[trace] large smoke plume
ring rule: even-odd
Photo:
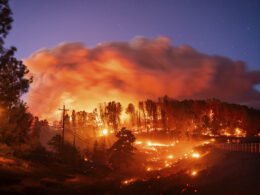
[[[64,104],[77,110],[92,109],[100,102],[115,100],[120,101],[124,104],[147,98],[155,98],[166,94],[171,97],[178,99],[193,99],[217,98],[225,101],[249,105],[260,108],[260,94],[253,86],[260,83],[260,71],[247,71],[247,67],[245,63],[241,61],[235,61],[229,58],[221,56],[212,56],[203,54],[188,46],[174,47],[170,44],[170,40],[165,37],[161,37],[150,40],[140,37],[130,42],[109,42],[100,44],[94,48],[88,48],[80,43],[64,43],[49,49],[42,49],[36,52],[23,61],[30,69],[30,74],[34,77],[34,81],[28,94],[27,99],[28,104],[31,111],[42,118],[54,119],[58,112],[58,108]]]

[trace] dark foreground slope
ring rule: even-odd
[[[83,174],[68,170],[60,166],[47,166],[35,164],[30,164],[21,160],[14,160],[3,158],[0,159],[0,173],[1,177],[0,184],[0,190],[1,194],[89,194],[260,194],[260,155],[247,153],[229,152],[223,151],[206,146],[198,149],[202,153],[208,151],[200,159],[194,160],[184,159],[171,168],[150,174],[149,177],[141,178],[134,182],[126,185],[122,184],[122,181],[112,173],[107,175]],[[194,170],[196,170],[196,174],[192,175]]]

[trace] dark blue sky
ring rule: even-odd
[[[10,3],[14,19],[13,27],[6,41],[6,45],[15,45],[18,49],[17,58],[25,58],[37,50],[44,47],[51,47],[63,42],[82,42],[88,47],[93,47],[101,42],[110,41],[129,41],[139,35],[149,38],[153,38],[159,36],[166,36],[172,38],[172,44],[176,46],[186,44],[191,46],[203,53],[223,55],[236,60],[242,60],[248,63],[250,69],[260,69],[260,0],[43,0],[11,0]]]

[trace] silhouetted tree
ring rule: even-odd
[[[80,153],[77,148],[76,148],[68,142],[64,142],[63,146],[62,143],[62,139],[61,135],[55,135],[55,136],[51,138],[51,139],[48,143],[48,145],[50,145],[55,153],[57,160],[58,158],[61,162],[66,164],[70,166],[79,166],[82,161],[82,159]]]
[[[11,17],[12,13],[9,7],[7,0],[2,0],[0,3],[0,101],[1,105],[10,108],[21,102],[20,101],[21,95],[27,92],[30,83],[33,79],[27,79],[23,77],[29,72],[26,66],[20,61],[15,58],[14,55],[16,48],[12,47],[9,49],[4,48],[3,43],[4,45],[4,39],[7,35],[11,27],[12,19]]]
[[[97,120],[98,116],[97,109],[94,109],[93,112],[89,113],[88,112],[88,117],[87,122],[89,126],[87,127],[90,129],[92,129],[93,135],[95,137],[97,136],[98,122]]]
[[[136,110],[135,116],[136,114],[136,119],[137,127],[140,132],[141,129],[140,128],[142,124],[141,123],[141,117],[140,110],[138,110],[137,112]]]
[[[105,103],[101,104],[100,102],[98,109],[99,107],[99,113],[100,119],[103,124],[103,126],[106,126],[107,124],[107,119],[105,111],[106,109],[106,104]]]
[[[76,132],[76,127],[77,129],[76,122],[76,114],[75,110],[73,110],[71,116],[72,127],[73,137],[73,145],[75,148],[76,140],[76,134],[75,136]]]
[[[145,101],[145,105],[147,116],[147,132],[148,134],[151,126],[152,118],[153,111],[152,108],[152,104],[153,104],[152,100],[147,100]]]
[[[145,106],[143,101],[140,101],[138,105],[139,110],[143,113],[143,117],[144,125],[143,123],[144,129],[147,129],[147,123],[145,111]]]
[[[103,139],[101,143],[100,146],[96,140],[94,143],[92,157],[92,159],[95,164],[95,165],[100,166],[104,166],[106,163],[106,146],[104,141]]]
[[[76,114],[75,110],[73,110],[71,115],[72,125],[73,128],[76,128]]]
[[[52,148],[55,153],[60,153],[61,151],[62,143],[62,139],[61,135],[55,135],[55,137],[54,135],[48,143],[48,145]]]
[[[33,119],[32,115],[26,112],[26,108],[22,105],[14,107],[10,110],[6,112],[5,117],[1,117],[0,122],[0,141],[10,146],[18,146],[18,147],[22,144],[26,143],[29,139],[29,133]]]
[[[38,139],[40,138],[40,134],[42,130],[42,129],[47,128],[49,128],[49,125],[47,120],[38,120],[40,119],[36,116],[35,116],[32,121],[31,128],[31,135],[30,133],[31,137],[33,137]]]
[[[123,167],[123,165],[128,166],[132,159],[133,152],[135,149],[133,146],[133,144],[136,138],[135,137],[131,132],[130,130],[125,130],[127,129],[123,128],[116,134],[116,136],[118,139],[112,146],[108,151],[109,151],[109,161],[111,166],[115,169],[119,169]]]
[[[131,123],[131,126],[134,127],[135,125],[135,108],[133,104],[131,102],[126,109],[126,114],[129,114]]]
[[[106,112],[105,112],[108,119],[108,120],[109,125],[112,125],[113,130],[114,130],[116,134],[120,123],[120,116],[122,109],[122,107],[120,103],[118,101],[117,103],[113,101],[111,103],[110,101],[106,107]]]
[[[0,3],[0,107],[1,111],[0,120],[0,140],[8,145],[13,146],[17,148],[21,148],[22,144],[26,143],[29,139],[29,134],[31,123],[33,119],[32,115],[27,112],[27,108],[20,98],[22,95],[28,91],[29,85],[32,79],[28,79],[24,77],[29,71],[25,65],[21,61],[17,60],[14,56],[16,49],[15,47],[8,48],[4,48],[4,39],[7,35],[11,28],[12,18],[12,14],[7,0],[1,0]]]

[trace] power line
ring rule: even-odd
[[[86,139],[82,136],[74,132],[69,129],[67,129],[67,133],[68,132],[73,135],[80,139],[82,141],[86,143],[88,143]]]
[[[66,129],[66,133],[67,132],[74,136],[75,137],[76,137],[82,141],[83,142],[87,143],[88,145],[88,140],[81,135],[74,132],[69,129]],[[53,127],[57,129],[61,129],[63,127],[59,126],[51,126],[49,127]],[[75,129],[81,129],[79,127],[75,127]]]

